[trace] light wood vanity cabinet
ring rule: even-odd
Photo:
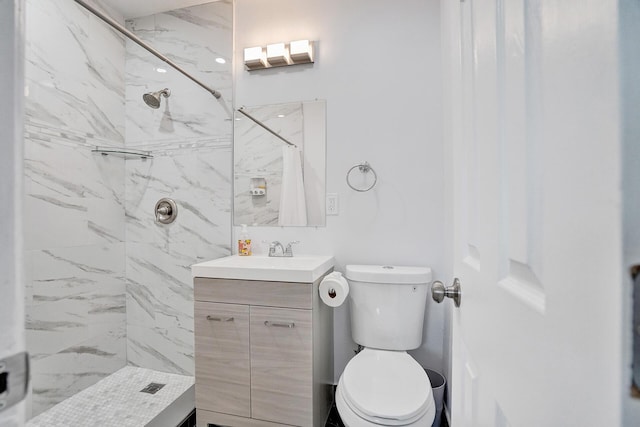
[[[269,282],[223,279],[195,278],[195,336],[196,400],[198,427],[213,425],[241,427],[286,425],[299,426],[324,426],[333,396],[333,315],[330,308],[321,303],[317,291],[320,280],[313,283]]]
[[[251,416],[250,397],[250,349],[249,345],[250,333],[250,321],[249,306],[203,302],[196,301],[194,310],[196,358],[195,371],[199,389],[197,393],[198,406],[212,410],[219,411],[246,417]]]

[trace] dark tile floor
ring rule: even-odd
[[[341,420],[337,411],[335,403],[332,408],[329,416],[325,425],[325,427],[345,427]],[[449,425],[446,418],[443,413],[439,427],[449,427]]]
[[[335,403],[334,404],[331,409],[329,416],[325,425],[325,427],[344,427],[344,425],[339,417]]]
[[[196,427],[196,413],[195,408],[186,419],[181,423],[178,427]]]

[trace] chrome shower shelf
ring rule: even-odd
[[[146,151],[127,149],[121,149],[113,147],[102,147],[96,146],[91,152],[103,154],[103,156],[112,155],[124,158],[125,160],[130,159],[140,159],[145,160],[154,157],[150,151]]]

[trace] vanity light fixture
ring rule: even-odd
[[[244,48],[244,62],[245,66],[248,71],[292,65],[313,63],[313,42],[309,40],[299,40],[288,43],[276,43],[267,45],[266,48],[260,47]]]
[[[264,50],[261,46],[257,47],[244,48],[244,63],[248,70],[260,69],[268,67]]]
[[[299,40],[290,42],[290,57],[293,63],[299,64],[300,63],[313,63],[313,43],[308,40]]]
[[[289,52],[287,48],[284,43],[268,44],[266,48],[267,56],[267,60],[270,66],[283,66],[290,65]]]

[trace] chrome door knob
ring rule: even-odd
[[[461,287],[459,279],[455,278],[452,286],[446,287],[442,282],[438,281],[434,281],[432,284],[432,299],[438,303],[441,303],[444,299],[446,297],[452,298],[454,301],[455,307],[460,307],[461,301]]]

